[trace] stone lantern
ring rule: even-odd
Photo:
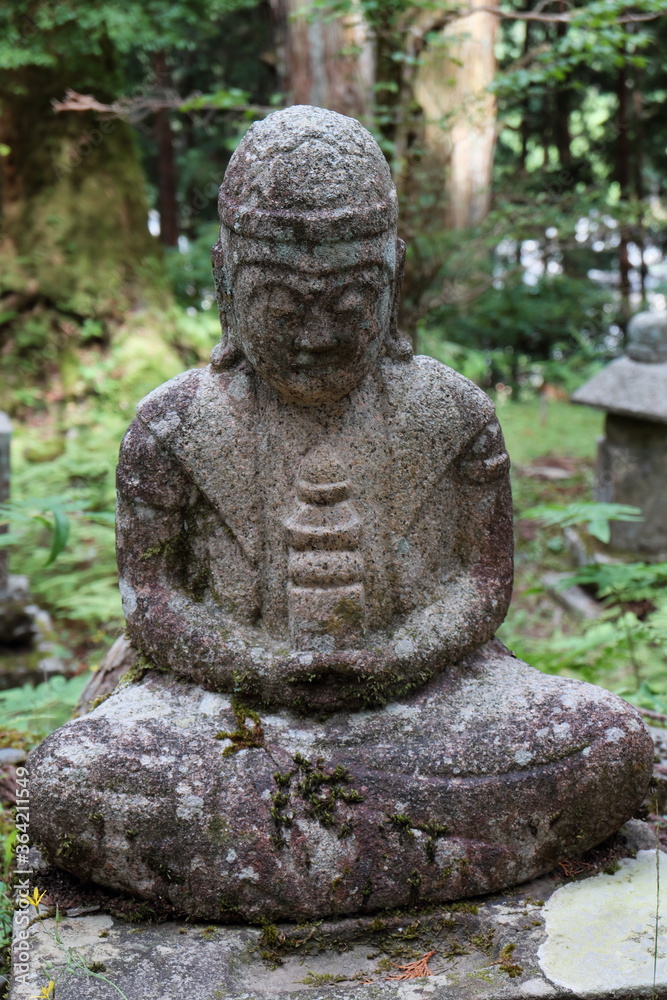
[[[667,313],[640,312],[629,323],[627,353],[612,362],[572,395],[573,402],[606,410],[605,436],[599,440],[596,491],[596,500],[633,505],[642,509],[644,520],[635,522],[611,522],[611,543],[613,547],[658,557],[667,553],[667,353]]]

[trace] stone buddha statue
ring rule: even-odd
[[[220,238],[212,253],[223,335],[208,367],[184,373],[144,398],[122,445],[118,473],[118,560],[127,630],[146,667],[88,716],[70,723],[47,739],[31,756],[34,835],[54,863],[87,879],[212,920],[300,919],[443,901],[490,891],[531,878],[612,834],[640,805],[651,774],[652,743],[634,709],[604,689],[539,673],[513,656],[494,636],[507,611],[512,587],[512,516],[507,454],[491,400],[474,384],[431,358],[415,356],[398,334],[396,317],[405,248],[397,236],[396,194],[385,159],[369,132],[352,119],[313,107],[292,107],[251,127],[230,162],[220,193]]]

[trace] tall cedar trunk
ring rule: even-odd
[[[528,144],[531,128],[531,94],[526,90],[522,105],[520,129],[521,146],[519,157],[519,165],[521,172],[525,172],[528,149]],[[528,20],[525,23],[525,31],[522,55],[523,59],[527,61],[532,41],[532,22]],[[532,0],[525,0],[524,9],[527,12],[532,9]]]
[[[617,155],[616,174],[620,189],[621,200],[626,203],[630,194],[630,156],[627,69],[627,65],[624,60],[619,69],[617,79],[618,125]],[[621,324],[624,330],[629,319],[630,303],[630,265],[628,251],[629,233],[627,224],[622,224],[620,232],[619,257],[619,268],[621,300]]]
[[[160,219],[160,240],[165,246],[177,246],[179,231],[175,155],[174,150],[174,139],[169,114],[166,109],[161,109],[156,112],[155,127],[155,137],[157,149],[158,203]],[[164,52],[156,52],[153,57],[153,67],[157,84],[159,89],[168,89],[170,82],[170,76]]]
[[[368,124],[372,105],[374,65],[371,47],[362,18],[357,16],[327,20],[315,12],[308,10],[309,4],[303,0],[269,0],[278,42],[278,70],[282,77],[281,85],[291,104],[312,104],[358,118]]]
[[[488,215],[491,199],[491,176],[496,137],[496,111],[494,98],[486,89],[497,71],[494,48],[499,18],[484,9],[472,15],[452,22],[443,32],[444,45],[428,47],[416,78],[415,97],[424,112],[424,136],[427,159],[439,164],[445,193],[445,225],[450,228],[461,229],[478,224]],[[472,0],[471,7],[489,7],[487,0]]]
[[[641,72],[637,67],[633,73],[634,83],[632,94],[633,143],[634,152],[633,165],[633,187],[638,209],[636,242],[638,246],[641,258],[640,267],[640,275],[642,302],[646,297],[646,282],[648,271],[645,259],[645,235],[643,211],[643,200],[645,194],[643,176],[644,142],[643,113],[643,95],[637,78],[641,76]]]
[[[556,86],[554,93],[555,112],[554,121],[554,140],[561,169],[567,170],[571,164],[571,147],[570,124],[571,94],[568,86]],[[567,24],[559,23],[556,27],[556,34],[559,41],[566,35],[568,28]],[[569,0],[560,0],[557,6],[558,12],[565,13],[569,5]]]

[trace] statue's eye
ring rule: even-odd
[[[353,312],[357,313],[362,311],[367,307],[368,301],[368,289],[360,285],[353,285],[345,290],[334,304],[333,307],[334,311],[338,313]]]
[[[272,315],[277,319],[286,319],[294,316],[298,317],[303,313],[304,305],[301,299],[290,289],[283,286],[273,288],[269,296],[268,307]]]

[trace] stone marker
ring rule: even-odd
[[[27,576],[9,575],[7,548],[0,548],[0,649],[4,646],[13,647],[31,642],[33,638],[33,613],[32,598],[29,592]],[[6,503],[10,497],[10,465],[11,423],[7,414],[0,410],[0,504]],[[1,525],[0,534],[7,534],[7,525]]]
[[[599,440],[596,485],[596,500],[626,504],[641,508],[644,520],[635,522],[611,521],[611,545],[620,549],[657,556],[667,556],[667,404],[667,313],[642,312],[633,317],[628,328],[628,343],[626,354],[612,362],[572,395],[572,401],[606,410],[605,437]]]
[[[493,636],[508,608],[512,584],[512,514],[507,455],[492,403],[476,385],[431,358],[414,356],[395,328],[404,248],[396,233],[396,195],[385,159],[369,133],[353,120],[316,108],[296,107],[272,115],[249,130],[230,163],[220,194],[221,236],[212,253],[224,334],[208,368],[181,374],[143,399],[122,446],[118,474],[118,558],[128,635],[145,658],[102,705],[48,737],[30,757],[32,834],[53,863],[83,878],[197,918],[224,922],[301,920],[441,903],[525,882],[610,836],[641,803],[651,774],[652,743],[635,709],[602,688],[542,674],[516,658]]]

